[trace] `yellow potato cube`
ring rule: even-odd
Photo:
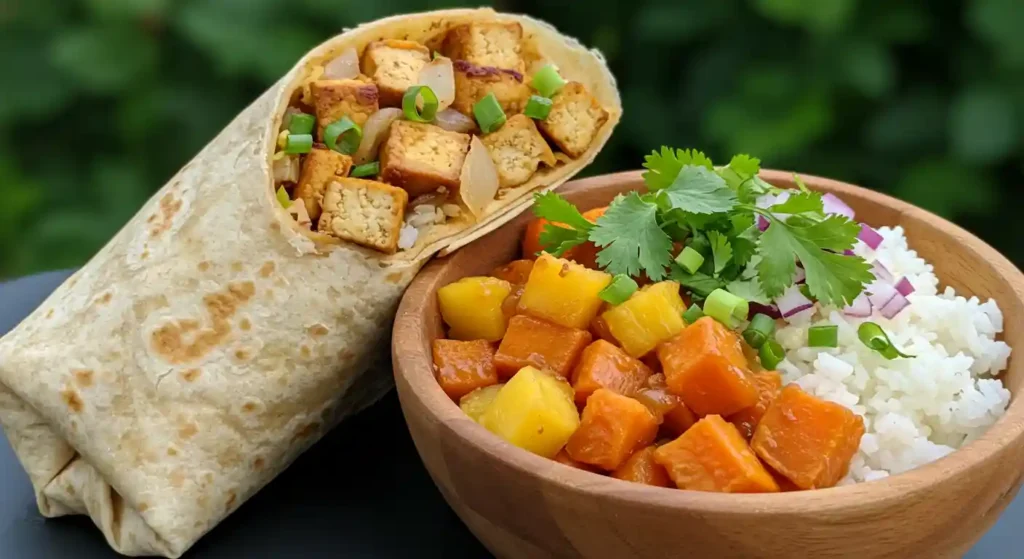
[[[571,394],[571,388],[566,381],[532,367],[524,367],[511,378],[499,392],[479,421],[484,427],[512,444],[544,457],[553,458],[562,448],[580,424],[579,415]]]
[[[666,281],[646,286],[632,295],[628,300],[603,313],[602,317],[614,337],[631,356],[639,358],[655,348],[660,343],[678,334],[685,326],[682,316],[684,304],[679,294],[679,285],[675,282]]]
[[[518,311],[571,328],[586,329],[597,314],[603,302],[597,294],[613,280],[609,274],[587,268],[574,262],[554,257],[548,254],[542,254],[536,261],[528,279],[518,305]]]
[[[511,283],[497,278],[480,276],[464,278],[438,289],[438,297],[441,315],[444,321],[449,327],[449,338],[459,340],[477,340],[498,341],[503,337],[507,326],[507,318],[502,310],[502,303],[511,291]]]
[[[494,401],[504,384],[502,383],[475,389],[461,398],[459,404],[461,409],[474,421],[479,423],[482,416]]]

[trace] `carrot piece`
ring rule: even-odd
[[[591,334],[585,330],[569,328],[525,315],[516,315],[509,320],[509,325],[494,357],[494,363],[501,378],[509,378],[525,366],[531,366],[552,372],[564,378],[568,377],[580,354],[591,340]]]
[[[462,397],[475,389],[497,384],[498,376],[493,359],[494,350],[490,343],[484,340],[465,341],[438,339],[432,343],[433,357],[438,382],[447,395],[458,402]]]
[[[655,450],[655,460],[665,468],[669,476],[679,489],[733,493],[752,493],[779,492],[779,486],[762,464],[735,427],[717,415],[708,415],[675,440]]]
[[[671,487],[672,483],[663,467],[654,460],[655,446],[649,446],[635,452],[618,468],[611,474],[614,478],[660,487]]]
[[[864,430],[863,419],[842,405],[815,397],[794,384],[786,386],[764,414],[755,431],[751,444],[752,448],[763,461],[802,489],[831,488],[846,475],[851,461],[859,446]]]
[[[600,472],[596,468],[573,459],[563,448],[554,458],[555,461],[577,469],[594,472]]]
[[[580,425],[567,442],[565,449],[573,459],[608,470],[615,470],[638,448],[651,444],[656,436],[658,424],[653,414],[640,402],[607,389],[602,388],[595,391],[588,400],[582,416]]]
[[[658,347],[658,356],[664,370],[669,390],[680,396],[685,404],[695,413],[702,416],[710,414],[729,415],[756,404],[758,400],[758,393],[742,351],[741,341],[737,334],[710,317],[704,317],[687,327],[674,337]]]
[[[644,386],[651,372],[642,362],[631,357],[618,347],[604,340],[598,340],[585,347],[572,375],[572,382],[577,403],[583,403],[595,391],[600,388],[606,388],[630,397]]]
[[[759,394],[757,403],[734,414],[727,419],[736,426],[748,441],[752,437],[757,425],[770,405],[778,395],[781,390],[782,384],[781,375],[774,371],[762,371],[752,375]]]
[[[523,259],[512,261],[505,265],[497,267],[491,272],[491,276],[507,281],[514,285],[521,285],[526,283],[534,264],[534,260]]]
[[[697,419],[691,410],[685,406],[680,398],[667,390],[663,374],[653,374],[648,379],[647,386],[636,393],[634,397],[649,408],[656,417],[661,425],[662,432],[673,438],[677,437],[691,427]]]

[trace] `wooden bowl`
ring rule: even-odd
[[[400,306],[393,337],[395,375],[402,408],[420,456],[446,500],[479,539],[499,558],[585,557],[606,558],[687,557],[835,558],[960,557],[982,536],[1018,492],[1024,467],[1024,400],[1017,397],[1024,381],[1024,361],[1014,357],[1003,379],[1014,396],[1006,414],[981,437],[939,461],[879,481],[820,490],[777,494],[721,494],[649,487],[581,471],[532,454],[506,443],[469,419],[439,388],[432,370],[431,341],[443,335],[436,299],[436,289],[464,276],[487,274],[496,266],[517,257],[522,231],[532,216],[528,213],[448,258],[432,261],[410,286]],[[933,264],[943,285],[952,285],[959,294],[997,299],[1005,317],[1005,341],[1024,352],[1024,276],[1009,261],[973,235],[934,215],[887,196],[832,180],[802,175],[809,188],[836,193],[856,210],[858,219],[874,226],[902,225],[912,247]],[[628,172],[569,182],[559,191],[583,210],[605,205],[618,193],[643,187],[639,172]],[[766,171],[761,176],[779,187],[794,187],[790,172]]]

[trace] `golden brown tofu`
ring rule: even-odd
[[[347,177],[334,180],[328,185],[323,198],[323,210],[318,223],[318,230],[344,240],[391,254],[396,251],[401,227],[408,196],[404,190],[375,181]]]
[[[553,152],[539,132],[533,120],[522,113],[513,116],[497,131],[482,137],[482,142],[486,146],[497,169],[500,187],[505,188],[517,186],[526,182],[537,170],[541,162],[553,167],[556,162]]]
[[[591,144],[597,132],[608,119],[608,113],[586,89],[583,85],[577,82],[569,82],[554,96],[551,110],[547,118],[539,123],[540,130],[564,152],[574,158],[581,156]]]
[[[311,83],[310,87],[314,105],[318,127],[317,132],[317,139],[322,142],[324,129],[329,125],[346,116],[358,125],[362,126],[371,115],[379,110],[377,85],[358,80],[345,79],[347,80],[318,80]]]
[[[297,185],[294,192],[294,198],[303,200],[307,212],[311,220],[315,221],[320,216],[323,197],[327,184],[333,180],[348,176],[352,165],[352,160],[349,156],[326,148],[315,147],[305,156]]]
[[[507,117],[522,112],[530,95],[530,89],[524,82],[522,74],[517,71],[486,66],[477,66],[463,60],[458,60],[453,62],[456,93],[452,108],[468,116],[473,117],[473,105],[489,93],[494,93]]]
[[[384,40],[371,42],[366,48],[362,58],[362,72],[371,77],[378,88],[380,95],[380,106],[401,106],[402,97],[407,89],[416,83],[421,69],[430,59],[430,51],[423,45],[415,41],[399,40]]]
[[[442,53],[454,60],[464,60],[478,66],[488,66],[514,70],[523,74],[525,67],[521,54],[523,33],[521,25],[517,22],[506,23],[498,22],[475,22],[456,26],[447,32],[442,48]]]
[[[433,125],[402,120],[397,120],[391,126],[389,136],[380,152],[381,181],[404,188],[412,197],[432,192],[443,186],[451,190],[458,188],[460,173],[468,150],[471,137],[467,134],[449,131]]]

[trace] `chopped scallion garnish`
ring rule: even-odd
[[[682,317],[687,324],[692,324],[704,316],[705,316],[700,306],[694,303],[683,313]]]
[[[675,260],[687,273],[692,274],[696,273],[705,260],[704,256],[690,246],[686,246],[679,254]]]
[[[324,131],[324,140],[326,145],[331,149],[347,155],[353,154],[358,148],[362,138],[362,129],[348,117],[342,117],[341,119],[327,126]]]
[[[424,123],[428,123],[433,121],[437,113],[439,101],[435,93],[429,86],[421,85],[417,85],[409,87],[403,96],[402,103],[402,107],[405,118],[411,121]],[[419,102],[419,98],[422,98],[422,108],[418,108]]]
[[[861,342],[871,349],[877,352],[887,359],[892,360],[900,357],[905,358],[913,358],[914,356],[903,353],[897,349],[883,329],[878,324],[869,321],[861,324],[858,330],[858,336]]]
[[[288,126],[289,134],[312,134],[315,123],[315,117],[312,115],[304,113],[292,114]]]
[[[606,302],[613,305],[617,305],[626,301],[638,288],[637,283],[627,275],[623,274],[617,274],[613,279],[611,283],[599,292],[599,297]]]
[[[497,130],[506,122],[506,116],[501,106],[493,92],[492,91],[473,105],[473,112],[482,133],[487,134]]]
[[[775,340],[767,340],[759,350],[759,356],[762,367],[768,370],[775,370],[780,363],[785,359],[785,352],[781,345]]]
[[[838,347],[838,326],[834,325],[825,325],[821,326],[815,326],[808,329],[808,347],[824,347],[833,348]]]
[[[290,154],[301,154],[311,152],[313,141],[312,135],[307,133],[308,134],[289,134],[286,139],[284,151]]]
[[[743,333],[744,340],[754,349],[758,349],[771,339],[776,327],[775,320],[764,314],[757,313],[752,319],[748,327]]]
[[[559,74],[555,66],[551,64],[547,64],[538,70],[534,75],[531,82],[531,86],[543,97],[551,98],[556,93],[567,83]]]
[[[715,289],[707,298],[704,305],[703,311],[705,315],[710,316],[730,328],[735,328],[739,323],[747,318],[749,311],[749,302],[723,289]]]
[[[356,178],[379,175],[380,169],[380,165],[378,161],[367,163],[355,166],[350,172],[350,176]]]
[[[289,208],[292,202],[287,192],[283,186],[280,186],[276,192],[276,196],[278,201],[285,209]]]
[[[547,118],[550,113],[552,106],[552,100],[548,98],[537,95],[532,95],[528,101],[524,113],[526,116],[536,120],[543,120]]]

